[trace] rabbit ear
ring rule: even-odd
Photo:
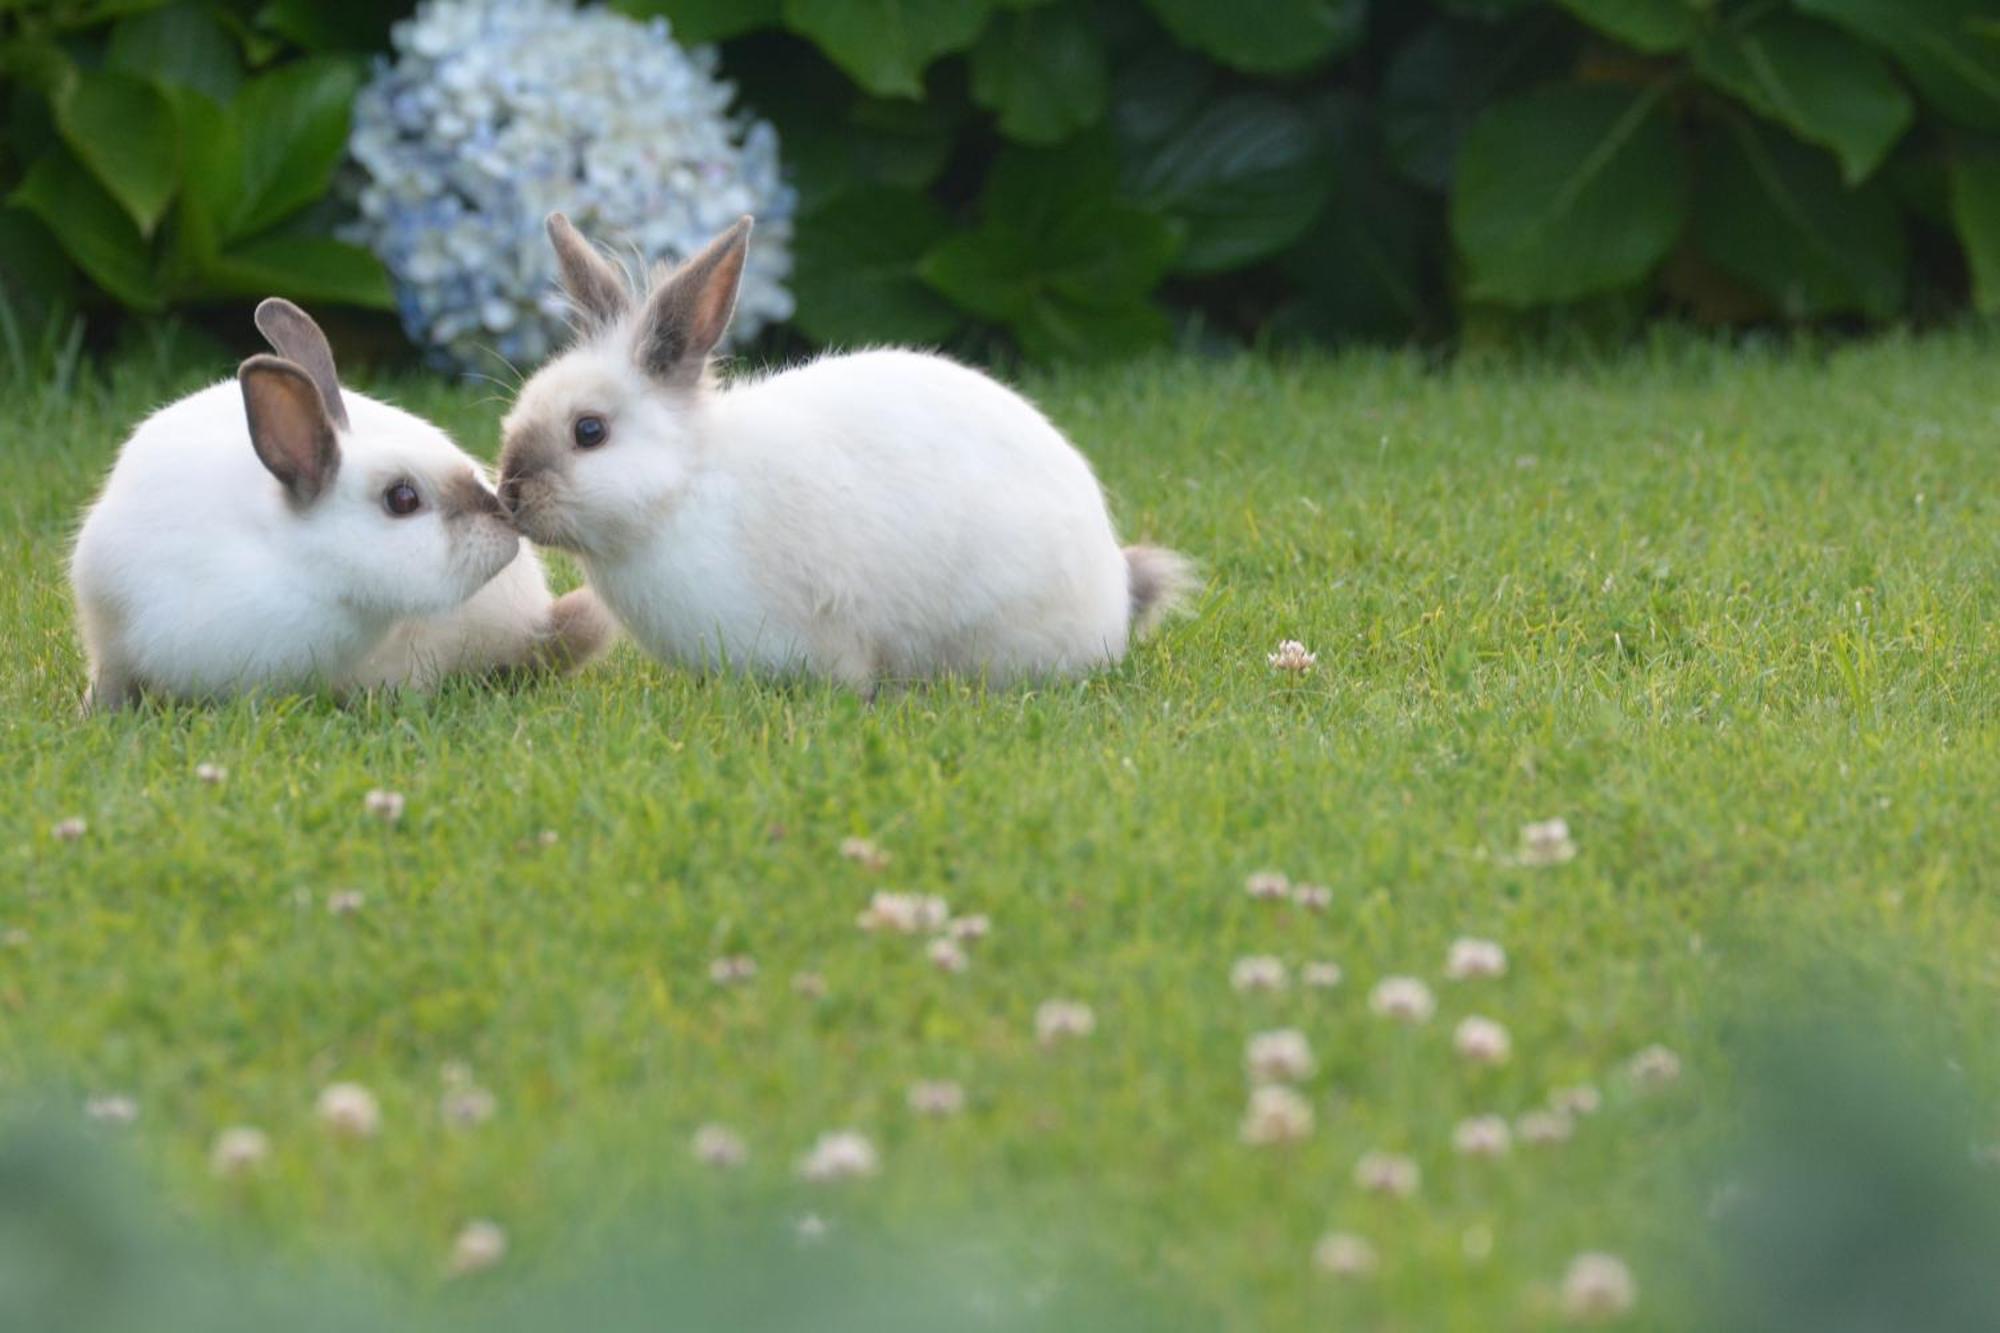
[[[314,501],[331,482],[339,466],[339,449],[334,426],[312,377],[295,362],[262,353],[245,360],[237,371],[253,446],[264,465],[284,486],[295,505],[302,507]]]
[[[632,297],[625,276],[599,253],[577,230],[564,214],[556,212],[549,215],[546,222],[548,234],[557,257],[561,284],[573,303],[591,325],[600,326],[616,321],[630,308]]]
[[[709,355],[729,326],[741,281],[753,219],[745,215],[653,290],[637,336],[636,358],[647,373],[672,385],[690,386],[698,382]]]
[[[257,327],[279,356],[296,364],[310,376],[322,399],[328,416],[337,427],[347,430],[349,422],[340,391],[334,359],[328,340],[316,322],[298,306],[283,298],[271,297],[260,303],[254,316]]]

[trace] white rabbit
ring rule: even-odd
[[[1079,671],[1121,659],[1133,631],[1149,629],[1191,586],[1189,562],[1158,547],[1119,547],[1091,466],[1033,405],[987,376],[938,356],[898,349],[829,356],[778,374],[718,388],[705,371],[730,318],[749,240],[747,216],[636,302],[624,278],[558,213],[548,220],[565,287],[582,320],[580,343],[530,378],[503,424],[500,499],[530,539],[576,552],[601,599],[647,651],[676,664],[820,675],[869,692],[878,681],[960,673],[999,682]]]
[[[258,688],[432,686],[448,672],[581,662],[600,648],[613,627],[588,593],[552,600],[537,556],[523,545],[485,482],[479,464],[427,421],[358,393],[341,391],[325,335],[297,306],[272,298],[258,307],[257,324],[280,356],[253,355],[227,380],[153,413],[130,437],[81,528],[70,571],[91,675],[86,709],[117,709],[142,690],[186,698],[222,697]]]

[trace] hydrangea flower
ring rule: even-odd
[[[731,336],[740,341],[791,315],[789,240],[795,193],[782,182],[774,128],[732,107],[735,88],[718,77],[714,48],[682,49],[663,18],[644,22],[571,0],[431,0],[393,29],[394,60],[382,62],[356,100],[348,149],[358,168],[356,240],[375,251],[395,280],[404,327],[434,362],[446,368],[491,370],[497,356],[522,367],[545,358],[565,340],[567,306],[555,287],[555,260],[542,229],[548,212],[564,210],[583,232],[635,263],[679,262],[744,213],[757,215],[759,232],[745,270]]]

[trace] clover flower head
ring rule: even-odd
[[[856,864],[869,871],[881,871],[889,864],[890,854],[881,848],[872,839],[852,835],[840,842],[839,853],[842,858]]]
[[[1322,1271],[1338,1277],[1348,1278],[1363,1277],[1374,1273],[1378,1266],[1378,1257],[1374,1246],[1363,1237],[1349,1233],[1335,1232],[1322,1236],[1313,1249],[1313,1263]]]
[[[1421,1172],[1416,1161],[1406,1156],[1382,1152],[1370,1152],[1358,1160],[1355,1171],[1355,1182],[1364,1191],[1396,1198],[1409,1198],[1417,1192],[1421,1183]]]
[[[1445,975],[1449,980],[1460,981],[1500,977],[1506,973],[1507,961],[1502,945],[1489,940],[1463,937],[1453,941],[1449,948],[1445,968]]]
[[[869,905],[857,916],[857,924],[863,931],[913,934],[942,929],[950,919],[948,904],[941,897],[911,893],[877,892],[871,898]]]
[[[1289,878],[1281,872],[1271,871],[1258,871],[1247,877],[1244,888],[1247,895],[1256,901],[1281,901],[1289,895],[1292,887]]]
[[[1496,1158],[1505,1155],[1511,1147],[1512,1135],[1507,1121],[1499,1115],[1484,1115],[1461,1121],[1454,1129],[1452,1142],[1455,1151],[1464,1156],[1475,1158]]]
[[[758,972],[758,966],[753,958],[746,954],[725,955],[712,960],[709,969],[710,981],[719,986],[730,986],[749,981],[755,978]]]
[[[965,1104],[965,1094],[961,1085],[950,1080],[924,1080],[912,1084],[907,1093],[907,1104],[915,1114],[932,1117],[950,1117],[962,1111]]]
[[[822,1135],[799,1164],[798,1171],[802,1178],[811,1182],[828,1182],[874,1175],[879,1169],[879,1157],[871,1141],[856,1131],[838,1131]]]
[[[756,214],[760,228],[743,275],[731,336],[741,343],[791,314],[789,240],[795,193],[781,180],[776,133],[733,105],[735,89],[718,77],[715,49],[679,47],[663,18],[642,22],[600,6],[577,7],[573,0],[430,0],[392,30],[395,58],[381,62],[355,103],[348,149],[358,169],[352,238],[374,250],[393,276],[405,329],[436,363],[447,368],[492,370],[498,357],[522,367],[544,360],[563,340],[567,311],[553,284],[557,266],[542,229],[548,212],[565,211],[585,234],[641,265],[685,260],[743,213]]]
[[[495,1223],[487,1220],[477,1220],[467,1223],[454,1240],[449,1267],[452,1276],[465,1276],[492,1268],[504,1258],[507,1248],[507,1239],[504,1230]]]
[[[1287,1028],[1254,1034],[1246,1046],[1245,1065],[1250,1079],[1257,1084],[1296,1082],[1309,1078],[1314,1071],[1314,1060],[1308,1040],[1300,1030]]]
[[[1062,999],[1052,999],[1041,1004],[1036,1011],[1035,1024],[1038,1039],[1043,1046],[1051,1046],[1062,1040],[1086,1037],[1095,1031],[1095,1016],[1090,1006],[1081,1002]]]
[[[1628,1072],[1633,1082],[1642,1090],[1657,1091],[1672,1085],[1681,1078],[1682,1066],[1679,1057],[1670,1048],[1655,1044],[1639,1052],[1628,1064]]]
[[[1515,1127],[1516,1135],[1522,1143],[1534,1146],[1548,1146],[1568,1141],[1574,1134],[1574,1121],[1571,1115],[1561,1110],[1536,1110],[1520,1116]]]
[[[210,1153],[210,1170],[215,1176],[226,1179],[241,1178],[260,1168],[270,1156],[270,1141],[263,1130],[249,1126],[234,1126],[225,1129],[218,1134]]]
[[[1527,824],[1521,829],[1518,859],[1522,865],[1538,867],[1562,864],[1574,859],[1578,850],[1565,819],[1552,818]]]
[[[1549,1097],[1549,1104],[1552,1109],[1571,1116],[1586,1116],[1594,1114],[1602,1107],[1602,1096],[1594,1085],[1582,1084],[1553,1090]]]
[[[81,839],[87,831],[87,823],[82,817],[70,817],[59,821],[51,827],[51,833],[59,842],[75,842]]]
[[[1418,979],[1405,976],[1390,976],[1381,980],[1370,993],[1369,1004],[1370,1010],[1379,1016],[1410,1025],[1426,1023],[1435,1013],[1436,1002],[1430,988]]]
[[[1243,993],[1276,991],[1285,989],[1289,981],[1286,965],[1278,957],[1267,955],[1250,955],[1239,959],[1232,965],[1230,980],[1232,988]]]
[[[1293,885],[1291,896],[1295,904],[1308,911],[1317,912],[1325,912],[1330,908],[1332,900],[1332,890],[1326,886],[1307,883]]]
[[[1637,1286],[1627,1265],[1618,1257],[1603,1253],[1583,1253],[1573,1259],[1563,1278],[1561,1303],[1564,1315],[1573,1322],[1609,1322],[1630,1312],[1637,1300]]]
[[[1316,654],[1308,650],[1302,642],[1295,640],[1285,640],[1279,644],[1277,650],[1267,655],[1267,663],[1274,670],[1302,675],[1312,670],[1317,660]]]
[[[226,781],[228,774],[227,767],[210,762],[205,762],[197,765],[194,771],[197,780],[206,785],[219,785]]]
[[[1316,989],[1330,989],[1338,986],[1343,978],[1343,971],[1339,964],[1324,960],[1307,962],[1300,968],[1300,980],[1306,987]]]
[[[1254,1146],[1270,1146],[1298,1141],[1311,1135],[1315,1119],[1312,1105],[1304,1096],[1288,1086],[1273,1083],[1254,1087],[1251,1091],[1248,1106],[1240,1126],[1240,1137],[1244,1143]]]
[[[136,1098],[123,1094],[104,1094],[90,1097],[86,1100],[84,1109],[87,1119],[102,1124],[127,1125],[137,1121],[140,1111]]]
[[[742,1137],[727,1126],[711,1123],[698,1127],[692,1138],[692,1151],[697,1160],[707,1165],[723,1168],[734,1168],[742,1165],[748,1160],[748,1149]]]
[[[1456,1052],[1468,1062],[1483,1065],[1498,1065],[1506,1062],[1511,1054],[1511,1040],[1505,1027],[1493,1020],[1479,1016],[1470,1016],[1461,1021],[1455,1029],[1453,1041]]]
[[[381,1126],[381,1113],[378,1102],[370,1090],[360,1084],[344,1082],[330,1085],[321,1092],[316,1103],[316,1115],[326,1131],[338,1138],[359,1139],[375,1137]]]

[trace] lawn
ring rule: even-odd
[[[1122,531],[1197,555],[1209,582],[1196,611],[1095,680],[997,694],[954,683],[861,701],[831,690],[680,677],[626,648],[578,678],[414,697],[273,700],[78,719],[82,674],[62,571],[68,528],[133,418],[227,364],[131,354],[56,391],[0,385],[0,613],[8,646],[0,670],[0,1081],[21,1100],[129,1094],[137,1121],[106,1128],[198,1225],[293,1258],[327,1256],[418,1302],[484,1300],[656,1215],[778,1234],[813,1214],[840,1239],[979,1251],[1022,1290],[1125,1289],[1209,1327],[1503,1330],[1547,1327],[1573,1254],[1622,1255],[1640,1286],[1630,1328],[1701,1328],[1712,1152],[1734,1127],[1744,1024],[1819,992],[1916,1013],[2000,1131],[2000,745],[2000,406],[1990,332],[1832,348],[1727,347],[1673,337],[1624,353],[1426,363],[1412,354],[1157,362],[1032,378],[1025,386],[1098,464]],[[1246,1039],[1289,1026],[1311,1041],[1313,1132],[1288,1146],[1243,1143]],[[857,928],[874,891],[929,892],[992,922],[961,973],[934,967],[923,938]],[[1453,1153],[1453,1125],[1482,1112],[1517,1118],[1580,1082],[1604,1096],[1569,1139],[1482,1162]],[[491,453],[500,405],[488,390],[353,375]],[[795,1165],[821,1133],[849,1127],[874,1141],[880,1174],[832,1185],[799,1180]],[[314,1119],[320,1089],[346,1079],[373,1089],[384,1123],[373,1140],[337,1143]],[[498,1271],[437,1290],[454,1234],[471,1217],[499,1221],[512,1245]],[[215,1179],[210,1144],[232,1124],[262,1126],[272,1155],[247,1179]],[[1437,1015],[1412,1027],[1370,1013],[1370,989],[1399,973],[1432,986]],[[496,1098],[497,1114],[470,1129],[441,1123],[445,1070],[459,1063]],[[1315,1270],[1314,1243],[1335,1229],[1370,1239],[1380,1271],[1348,1281]],[[1411,1154],[1423,1175],[1411,1199],[1364,1193],[1355,1164],[1375,1150]],[[1484,1067],[1454,1054],[1453,1028],[1474,1013],[1506,1025],[1512,1058]],[[1446,980],[1446,950],[1461,935],[1505,945],[1504,978]],[[1253,899],[1245,880],[1267,869],[1331,889],[1325,911]],[[1035,1011],[1053,997],[1090,1004],[1095,1032],[1045,1047]],[[690,1136],[712,1121],[741,1134],[749,1162],[733,1172],[696,1161]],[[1522,825],[1565,818],[1575,858],[1523,864]],[[926,1119],[905,1104],[916,1079],[958,1080],[964,1112]],[[1680,1080],[1648,1092],[1628,1064],[1655,1043],[1679,1054]],[[1239,992],[1231,969],[1255,954],[1284,962],[1288,988]],[[1294,637],[1318,654],[1309,673],[1275,671],[1266,655]],[[378,787],[407,798],[394,825],[364,808]],[[865,836],[890,857],[875,870],[840,853]],[[721,985],[711,965],[741,954],[755,975]],[[1301,984],[1312,961],[1338,963],[1339,986]]]

